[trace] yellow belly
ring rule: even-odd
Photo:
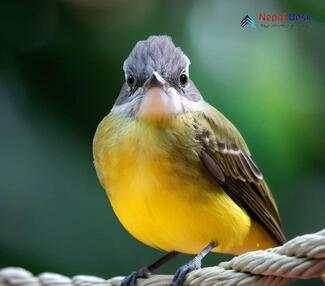
[[[212,241],[218,242],[215,252],[239,253],[273,246],[273,242],[262,228],[253,222],[243,209],[238,206],[213,180],[208,178],[198,166],[192,162],[190,167],[176,153],[174,159],[171,150],[160,148],[161,140],[154,130],[144,131],[134,123],[112,144],[106,150],[100,165],[102,180],[114,210],[121,223],[134,237],[146,244],[167,251],[177,251],[192,254],[197,253]]]

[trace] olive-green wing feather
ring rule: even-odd
[[[281,244],[285,242],[285,238],[282,227],[279,215],[274,199],[265,182],[262,174],[257,165],[253,160],[246,144],[239,132],[222,114],[209,105],[206,113],[201,114],[194,124],[197,134],[196,139],[200,141],[203,148],[199,154],[200,159],[205,167],[230,197],[250,215],[253,219],[261,224],[269,233],[277,243]]]

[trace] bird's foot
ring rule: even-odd
[[[194,259],[179,268],[176,272],[173,278],[172,282],[170,286],[181,286],[183,283],[185,279],[186,274],[194,270],[200,269],[201,267],[201,263],[200,259],[194,258]]]
[[[145,267],[143,268],[142,268],[137,271],[135,271],[130,274],[123,279],[121,283],[121,286],[136,286],[136,280],[139,278],[148,278],[150,275],[151,274],[149,270]]]

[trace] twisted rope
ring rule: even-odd
[[[316,233],[299,236],[281,246],[263,251],[250,252],[234,258],[227,262],[222,262],[217,266],[204,268],[190,272],[186,277],[184,285],[227,286],[243,286],[247,285],[268,286],[282,286],[293,280],[300,279],[308,279],[322,276],[325,272],[325,228],[321,231]],[[110,286],[119,286],[123,277],[115,277],[107,280],[93,276],[78,275],[71,278],[59,274],[51,273],[43,273],[37,276],[33,276],[33,274],[22,268],[9,267],[0,269],[0,286]],[[172,280],[172,275],[153,275],[147,279],[140,279],[136,282],[138,286],[168,286]]]

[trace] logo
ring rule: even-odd
[[[241,25],[242,27],[246,27],[246,26],[250,28],[255,28],[256,26],[254,21],[252,17],[248,15],[246,15],[241,21]]]
[[[243,27],[256,28],[256,25],[262,28],[297,28],[295,27],[301,28],[305,27],[310,28],[312,21],[312,16],[306,13],[304,14],[297,14],[293,12],[272,13],[270,14],[265,12],[261,12],[256,15],[257,25],[254,20],[252,16],[246,15],[241,21],[241,26]]]
[[[304,22],[311,21],[312,19],[311,15],[307,14],[301,14],[301,15],[294,13],[286,13],[288,12],[277,14],[268,14],[264,12],[259,14],[259,20],[265,22],[281,22],[296,21],[300,21]]]

